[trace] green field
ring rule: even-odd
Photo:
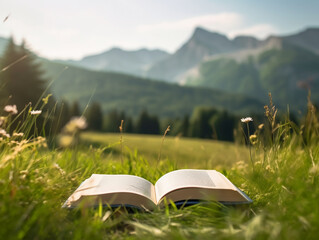
[[[230,168],[239,161],[249,162],[249,153],[247,147],[236,145],[234,143],[209,140],[176,137],[166,136],[163,143],[160,160],[162,161],[169,160],[173,162],[177,168],[196,168],[213,169]],[[162,136],[129,134],[123,134],[123,155],[127,155],[131,152],[137,151],[139,156],[144,157],[149,163],[156,163],[158,160],[161,148],[162,140]],[[120,160],[121,154],[120,134],[86,132],[82,134],[82,140],[97,144],[103,147],[110,146],[111,155],[113,160],[117,159]]]

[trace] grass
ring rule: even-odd
[[[163,145],[161,161],[155,169],[162,138],[153,136],[123,135],[123,145],[139,151],[129,151],[124,148],[122,165],[119,135],[88,133],[83,134],[82,139],[98,142],[101,146],[95,147],[82,145],[64,149],[49,149],[43,137],[24,139],[20,136],[2,137],[0,144],[0,235],[8,239],[148,239],[213,239],[317,239],[319,232],[319,147],[318,122],[313,111],[310,111],[305,126],[298,128],[288,122],[272,124],[270,135],[260,128],[256,133],[257,139],[252,147],[252,168],[249,158],[248,150],[241,146],[226,143],[166,137]],[[183,209],[168,207],[149,213],[128,213],[123,209],[89,209],[84,207],[70,211],[61,208],[63,203],[79,184],[93,173],[116,174],[120,173],[137,175],[145,178],[154,183],[160,176],[177,168],[191,167],[206,168],[219,167],[229,179],[253,199],[254,203],[245,208],[229,208],[213,202],[207,205],[196,205]],[[270,144],[266,138],[271,138]]]
[[[212,140],[172,137],[173,136],[166,136],[163,145],[161,153],[161,160],[164,161],[171,160],[177,168],[208,168],[213,169],[230,168],[239,161],[249,162],[249,153],[246,147],[227,142],[224,142]],[[123,139],[123,144],[125,147],[124,155],[136,150],[140,156],[146,159],[151,163],[155,163],[158,159],[162,141],[160,136],[150,135],[124,134]],[[120,134],[110,133],[83,132],[81,136],[83,140],[97,146],[113,146],[108,150],[111,152],[113,161],[114,160],[120,159],[121,145],[119,144]]]

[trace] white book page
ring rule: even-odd
[[[144,196],[150,199],[155,203],[155,192],[154,187],[152,183],[143,178],[131,175],[111,175],[97,174],[93,174],[90,178],[84,181],[76,191],[72,195],[70,201],[74,201],[78,200],[81,196],[98,195],[106,194],[111,193],[132,193]]]
[[[234,189],[234,185],[226,179],[223,175],[218,172],[214,170],[203,170],[186,169],[182,170],[179,170],[168,173],[163,176],[156,182],[155,186],[156,198],[157,202],[168,193],[175,190],[185,188],[189,188],[193,187],[202,188],[230,189]]]

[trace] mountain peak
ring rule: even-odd
[[[302,33],[319,33],[319,28],[317,27],[310,27],[301,32]]]
[[[121,48],[117,47],[113,47],[109,50],[104,52],[123,52],[123,50]]]
[[[313,37],[318,37],[319,35],[319,28],[313,27],[309,27],[302,31],[295,34],[289,35],[284,37],[287,38],[287,37],[289,38],[302,36],[303,37],[308,37],[306,36]]]
[[[205,33],[209,32],[209,31],[203,28],[198,26],[199,27],[196,27],[194,31],[194,35],[197,34]]]
[[[229,39],[224,35],[217,32],[215,32],[209,31],[201,27],[196,27],[192,36],[192,39],[206,39],[221,38],[227,40]]]
[[[282,38],[293,44],[303,48],[307,49],[316,53],[317,54],[319,54],[319,43],[318,45],[319,39],[319,28],[311,27],[313,28],[308,28],[305,30],[296,34],[284,37]]]

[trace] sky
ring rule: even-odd
[[[0,37],[6,37],[13,36],[18,43],[24,38],[30,49],[41,56],[53,59],[79,59],[84,56],[105,51],[113,47],[118,47],[128,50],[135,50],[140,48],[161,49],[173,53],[190,37],[196,26],[201,26],[211,31],[215,31],[226,35],[230,38],[240,35],[251,35],[263,39],[270,35],[284,35],[296,33],[308,27],[319,27],[319,0],[269,0],[265,1],[247,0],[90,0],[27,0],[0,0]]]

